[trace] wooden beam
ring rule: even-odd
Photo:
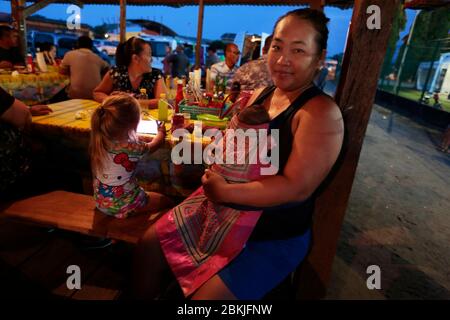
[[[361,0],[355,2],[343,63],[342,72],[335,99],[343,112],[346,129],[346,137],[343,149],[335,171],[329,183],[317,199],[314,217],[312,249],[306,260],[298,269],[294,278],[294,284],[297,289],[297,298],[304,299],[324,298],[331,275],[333,261],[344,216],[346,211],[354,177],[377,88],[378,79],[386,50],[394,16],[397,8],[401,4],[401,0],[384,1],[380,0]],[[370,30],[366,24],[370,14],[365,12],[370,5],[377,5],[381,10],[381,29]]]
[[[26,18],[41,9],[52,3],[54,3],[58,0],[43,0],[35,3],[29,6],[26,6],[26,0],[11,0],[11,15],[13,19],[13,24],[15,29],[19,31],[20,46],[21,52],[24,57],[27,52],[27,41]],[[82,8],[84,4],[78,0],[66,0],[67,3],[72,3],[77,5]]]
[[[201,51],[202,32],[203,26],[204,6],[204,0],[199,0],[198,22],[197,36],[196,47],[195,51],[196,51],[195,69],[197,69],[201,67],[200,55]]]
[[[122,43],[126,41],[126,0],[120,0],[120,42]]]
[[[42,0],[40,1],[35,3],[27,7],[23,8],[23,14],[25,18],[33,14],[34,13],[50,4],[57,2],[59,0]],[[84,4],[80,1],[76,0],[66,0],[65,2],[74,4],[82,8]]]

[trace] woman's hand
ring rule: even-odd
[[[46,115],[52,112],[54,111],[46,105],[36,105],[30,107],[30,111],[33,117],[34,116]]]
[[[220,175],[207,169],[206,168],[205,173],[202,177],[201,182],[202,180],[203,187],[205,194],[208,198],[210,200],[214,202],[227,202],[226,199],[227,187],[228,189],[229,185],[224,178]]]

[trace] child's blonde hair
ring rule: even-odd
[[[107,98],[103,101],[102,105],[97,108],[92,115],[91,121],[90,148],[91,167],[95,174],[104,168],[103,164],[107,156],[107,152],[111,147],[114,140],[122,139],[125,137],[135,138],[137,126],[140,120],[140,107],[138,101],[134,98],[126,94],[119,94]]]

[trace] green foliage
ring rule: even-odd
[[[104,38],[105,33],[111,32],[112,31],[117,28],[117,24],[109,24],[103,23],[103,24],[95,26],[93,29],[94,34],[95,38]]]
[[[414,78],[420,63],[426,61],[434,61],[438,59],[441,53],[449,51],[448,47],[443,40],[437,40],[448,38],[448,34],[450,26],[450,8],[443,7],[437,9],[426,11],[421,11],[417,19],[411,39],[409,48],[405,60],[401,77],[401,80]],[[397,59],[396,65],[399,66],[405,45],[404,43]]]
[[[396,45],[400,37],[400,33],[404,30],[407,20],[405,12],[403,6],[399,6],[395,15],[394,18],[390,35],[387,48],[386,53],[383,64],[381,73],[382,79],[386,76],[392,71],[391,62],[396,49]]]

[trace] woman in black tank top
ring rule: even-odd
[[[310,245],[310,226],[315,192],[333,167],[341,148],[344,130],[342,116],[335,102],[313,85],[313,80],[322,65],[326,55],[326,46],[328,31],[326,24],[328,20],[322,12],[310,9],[298,9],[290,12],[280,18],[275,25],[272,43],[268,55],[268,66],[275,86],[256,91],[250,102],[264,105],[271,119],[270,128],[279,130],[279,155],[280,163],[277,174],[253,182],[228,184],[222,176],[208,170],[202,178],[205,193],[211,201],[244,208],[263,208],[263,213],[250,238],[238,256],[205,283],[192,295],[192,299],[259,299],[289,275],[305,257]],[[158,275],[167,267],[154,230],[150,229],[142,240],[138,250],[146,253],[139,259],[149,262],[140,268],[148,273],[136,279],[142,293],[148,297],[156,292]]]

